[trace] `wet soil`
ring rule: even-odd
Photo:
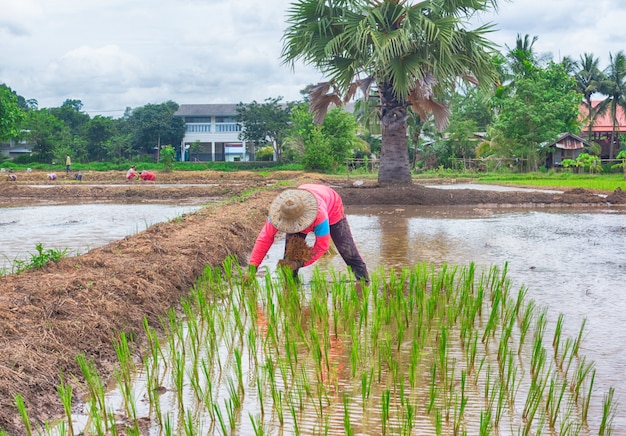
[[[174,221],[155,225],[140,233],[92,250],[81,256],[66,258],[38,270],[0,277],[0,427],[12,434],[23,434],[24,430],[14,402],[15,394],[23,395],[32,422],[41,423],[61,416],[63,410],[57,391],[61,372],[82,379],[75,357],[81,353],[94,362],[104,378],[111,375],[117,361],[111,340],[123,331],[136,341],[135,355],[139,359],[143,342],[143,318],[159,331],[159,319],[169,309],[177,306],[206,265],[219,266],[228,255],[234,255],[244,264],[267,213],[268,207],[278,190],[304,183],[323,183],[335,187],[348,205],[444,205],[527,206],[531,207],[626,204],[626,193],[622,191],[599,193],[576,189],[559,194],[540,192],[501,192],[470,190],[444,190],[424,187],[419,181],[407,187],[380,187],[372,180],[356,186],[347,179],[295,172],[263,173],[224,173],[208,171],[157,173],[157,185],[144,182],[126,182],[122,172],[86,172],[81,183],[61,175],[55,182],[48,181],[45,172],[21,173],[17,182],[0,182],[0,205],[113,201],[143,202],[176,200],[189,202],[210,203],[207,207]],[[85,393],[71,377],[65,376],[75,387],[76,400],[82,400]],[[32,185],[53,185],[44,188]],[[163,187],[158,184],[180,185]]]

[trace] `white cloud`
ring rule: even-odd
[[[68,98],[81,100],[87,112],[121,115],[126,107],[135,107],[172,100],[178,103],[236,103],[282,96],[287,100],[301,99],[300,90],[323,79],[320,72],[297,64],[294,72],[280,61],[286,12],[291,0],[266,0],[261,4],[256,0],[177,0],[173,1],[125,0],[100,0],[96,2],[80,0],[0,0],[0,80],[28,99],[37,99],[41,108],[59,106]],[[619,0],[517,0],[509,2],[500,1],[500,13],[483,18],[494,23],[497,30],[489,37],[502,47],[514,45],[517,34],[539,36],[534,48],[540,53],[551,52],[555,59],[568,55],[576,59],[584,52],[594,53],[605,64],[610,54],[626,48],[625,38],[626,6]]]

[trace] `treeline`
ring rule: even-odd
[[[179,145],[184,135],[184,124],[182,119],[172,116],[178,110],[178,104],[171,101],[160,104],[149,104],[132,110],[128,108],[123,116],[117,119],[97,115],[92,118],[82,111],[83,103],[79,100],[68,99],[59,107],[38,109],[36,100],[27,100],[3,84],[0,89],[0,115],[11,122],[2,123],[0,130],[0,140],[12,140],[17,143],[24,140],[32,149],[32,154],[16,157],[15,162],[19,163],[64,161],[67,153],[76,161],[84,163],[108,161],[119,162],[131,160],[141,156],[154,155],[159,145]],[[11,109],[10,102],[15,103]]]
[[[445,130],[438,129],[431,114],[410,112],[407,122],[408,146],[413,168],[453,167],[458,160],[490,157],[520,160],[531,171],[543,166],[548,151],[545,145],[556,140],[564,131],[580,135],[592,142],[586,153],[599,156],[601,150],[588,128],[602,115],[609,115],[614,127],[601,141],[610,146],[612,158],[624,156],[623,141],[619,133],[619,110],[626,110],[626,55],[622,52],[610,54],[606,68],[600,68],[600,59],[587,52],[576,60],[565,57],[558,62],[537,54],[532,47],[537,38],[518,35],[515,46],[492,58],[500,76],[496,87],[460,87],[441,99],[447,102],[450,116]],[[61,107],[38,109],[36,100],[26,100],[4,85],[0,85],[0,140],[23,139],[33,146],[33,155],[18,158],[23,161],[49,162],[62,159],[67,154],[81,163],[106,161],[113,162],[127,161],[142,156],[155,155],[155,147],[180,144],[184,135],[183,119],[173,116],[179,105],[171,101],[130,109],[119,119],[100,116],[91,117],[83,112],[81,100],[66,100]],[[329,111],[322,125],[315,124],[309,109],[308,90],[302,90],[303,100],[298,102],[283,102],[281,97],[267,99],[263,102],[239,103],[237,119],[244,127],[240,138],[249,144],[249,153],[256,160],[276,160],[301,164],[307,169],[330,170],[344,164],[347,157],[368,157],[380,154],[381,132],[376,110],[380,103],[375,92],[355,102],[348,112],[336,109]]]

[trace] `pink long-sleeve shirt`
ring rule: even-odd
[[[330,226],[335,224],[342,219],[345,215],[342,199],[336,191],[324,185],[312,184],[304,184],[297,188],[309,191],[315,196],[318,206],[318,212],[312,224],[301,232],[305,234],[313,232],[315,235],[315,241],[310,259],[304,263],[304,266],[311,265],[321,257],[330,247]],[[270,221],[268,217],[257,238],[250,257],[249,264],[258,267],[262,262],[265,256],[273,243],[278,230]]]

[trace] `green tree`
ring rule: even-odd
[[[443,130],[447,124],[448,108],[442,99],[443,91],[451,89],[461,80],[488,85],[496,80],[495,69],[490,59],[495,46],[484,37],[491,29],[490,24],[473,29],[466,29],[464,17],[497,7],[497,0],[425,0],[420,2],[391,0],[364,2],[357,0],[301,0],[291,4],[288,14],[288,27],[284,35],[283,60],[293,66],[297,60],[315,66],[330,79],[312,88],[310,94],[311,105],[316,115],[315,121],[321,123],[330,105],[340,105],[352,99],[358,90],[367,98],[377,94],[380,103],[378,110],[381,125],[382,141],[378,181],[382,184],[408,184],[412,183],[407,140],[407,111],[412,110],[425,119],[427,113],[433,113],[438,129]]]
[[[173,116],[178,109],[179,105],[172,101],[159,104],[150,104],[134,109],[128,117],[128,126],[132,135],[131,144],[132,150],[136,153],[146,153],[150,154],[157,150],[157,160],[162,144],[180,144],[184,136],[185,125],[182,118]]]
[[[252,154],[255,154],[257,149],[270,144],[273,148],[277,161],[282,161],[283,144],[289,128],[290,115],[295,103],[293,102],[281,103],[282,97],[268,98],[262,104],[255,101],[249,104],[239,103],[236,108],[237,112],[236,120],[243,126],[242,132],[240,133],[239,138],[245,141],[252,143],[254,149]]]
[[[48,108],[49,112],[57,118],[65,123],[68,127],[72,136],[83,136],[86,126],[90,119],[89,115],[83,112],[82,111],[83,105],[82,100],[66,99],[60,107],[56,108]]]
[[[171,145],[167,145],[161,149],[161,161],[164,167],[164,171],[167,172],[172,171],[173,163],[176,157],[176,151]]]
[[[303,166],[306,170],[315,171],[328,171],[334,168],[334,162],[333,156],[329,138],[323,134],[320,128],[316,126],[311,130],[305,146],[306,150],[302,159]]]
[[[18,98],[17,94],[4,84],[0,84],[0,142],[18,137],[20,132],[20,122],[22,121],[24,114],[20,108],[18,102]]]
[[[564,70],[562,65],[551,62],[546,68],[537,68],[533,74],[516,80],[515,94],[505,98],[500,102],[498,115],[491,132],[493,152],[498,156],[523,158],[527,160],[529,169],[537,169],[546,152],[540,144],[555,140],[560,133],[579,130],[578,113],[580,95],[576,92],[574,79],[569,77]]]
[[[599,92],[607,97],[596,106],[597,114],[603,114],[608,113],[612,122],[612,129],[609,154],[611,158],[615,156],[617,152],[617,148],[616,144],[620,141],[617,132],[617,127],[620,122],[618,119],[618,106],[626,113],[626,56],[622,50],[614,55],[610,53],[610,62],[604,72],[604,80],[602,80],[598,88]]]
[[[516,39],[516,44],[513,48],[506,46],[507,50],[506,57],[508,60],[508,66],[513,77],[526,77],[532,74],[538,66],[538,60],[536,54],[533,49],[533,47],[538,38],[537,36],[531,37],[527,34],[522,37],[519,33]]]
[[[97,115],[88,122],[85,131],[85,137],[87,144],[86,148],[88,161],[98,161],[106,159],[108,157],[108,150],[105,144],[110,141],[117,132],[116,123],[113,119],[99,115]]]
[[[52,162],[55,157],[60,158],[64,149],[71,140],[70,130],[65,123],[54,116],[45,108],[40,110],[32,110],[28,112],[24,124],[25,130],[28,131],[27,138],[33,146],[33,153],[39,162],[48,163]]]
[[[367,145],[356,136],[356,121],[354,116],[340,108],[335,108],[329,112],[322,125],[318,125],[313,122],[313,116],[307,103],[303,103],[292,109],[289,133],[286,143],[290,144],[286,152],[293,160],[302,159],[305,169],[326,170],[335,169],[340,165],[357,150],[367,149]]]

